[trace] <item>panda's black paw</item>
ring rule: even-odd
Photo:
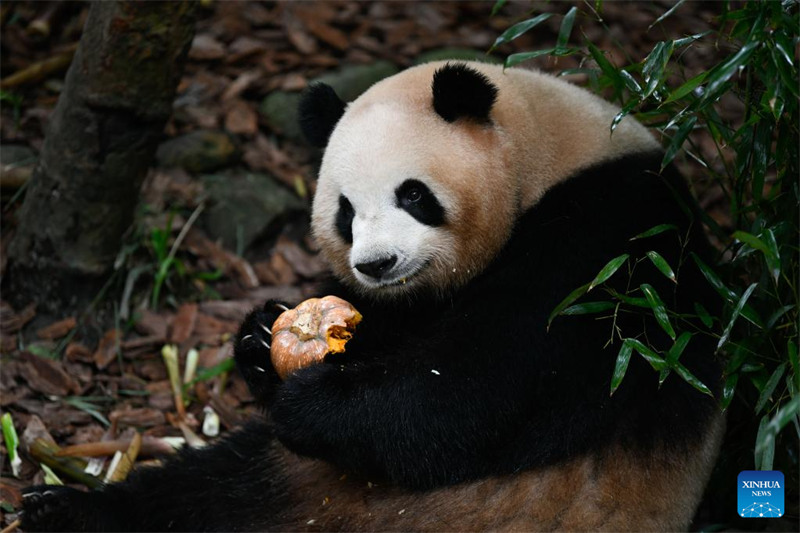
[[[96,530],[101,526],[97,508],[93,503],[93,494],[68,487],[48,485],[32,486],[23,492],[23,511],[21,517],[22,521],[21,526],[24,531],[81,531]]]
[[[241,325],[234,346],[234,355],[239,370],[245,379],[252,394],[263,405],[268,404],[275,388],[280,380],[272,365],[270,355],[270,348],[272,340],[271,329],[272,325],[279,315],[289,307],[285,303],[275,300],[268,300],[262,308],[257,308],[250,312]]]

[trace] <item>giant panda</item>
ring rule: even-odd
[[[270,327],[282,305],[271,301],[247,316],[235,344],[237,365],[268,414],[207,448],[186,450],[159,468],[139,468],[127,481],[90,492],[41,486],[27,492],[22,525],[28,530],[320,530],[674,530],[688,528],[717,454],[723,423],[715,402],[672,373],[660,386],[658,373],[635,355],[618,390],[608,393],[622,334],[639,337],[663,351],[672,343],[648,313],[618,313],[614,318],[591,316],[557,317],[548,328],[548,315],[570,291],[590,281],[611,258],[627,252],[635,259],[654,249],[679,271],[675,285],[645,261],[607,282],[619,292],[650,282],[670,308],[690,312],[696,301],[713,310],[714,300],[687,253],[709,254],[686,187],[672,167],[660,171],[660,146],[642,125],[626,117],[611,135],[609,126],[618,109],[581,88],[542,73],[470,62],[422,64],[380,82],[347,105],[327,85],[307,89],[299,112],[303,129],[310,141],[325,148],[313,205],[312,229],[335,278],[324,290],[352,302],[365,318],[346,350],[280,381],[269,360]],[[712,340],[694,335],[679,361],[714,390],[719,372]],[[674,224],[678,230],[639,240],[633,237],[658,224]]]

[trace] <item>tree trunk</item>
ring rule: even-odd
[[[41,156],[19,215],[19,224],[9,252],[8,292],[16,303],[36,302],[43,311],[60,314],[67,310],[78,310],[94,297],[107,279],[120,248],[123,235],[132,222],[140,188],[170,113],[175,92],[194,31],[194,2],[105,1],[92,3],[80,44],[67,75],[64,90],[53,113]]]

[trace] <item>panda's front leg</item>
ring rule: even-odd
[[[525,420],[519,414],[523,406],[512,387],[495,387],[490,384],[504,382],[496,375],[497,369],[478,360],[465,364],[463,352],[459,361],[437,359],[436,352],[451,356],[433,341],[426,349],[423,342],[399,357],[391,352],[368,358],[358,353],[329,355],[324,362],[295,372],[277,390],[270,410],[277,437],[293,452],[325,460],[373,481],[385,481],[411,488],[430,488],[478,478],[494,471],[493,460],[507,437],[514,432],[513,421]]]

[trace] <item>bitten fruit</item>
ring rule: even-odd
[[[345,351],[345,345],[352,336],[363,316],[348,302],[335,296],[326,296],[322,298],[312,298],[303,302],[293,309],[286,310],[277,318],[272,327],[271,361],[280,378],[285,380],[289,374],[296,370],[307,367],[322,360],[329,353],[340,353]]]

